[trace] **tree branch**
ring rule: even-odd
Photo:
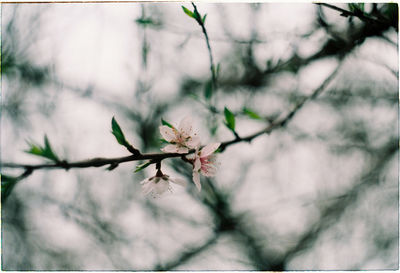
[[[178,266],[186,262],[197,255],[205,250],[209,247],[216,243],[217,240],[219,236],[219,234],[213,234],[210,238],[203,243],[197,246],[193,247],[186,251],[182,251],[180,255],[174,259],[161,265],[156,266],[156,270],[168,271],[173,269]]]
[[[324,6],[331,9],[341,12],[341,16],[345,16],[346,17],[350,16],[359,18],[360,20],[365,22],[368,23],[385,25],[389,25],[391,26],[393,25],[389,22],[387,22],[377,19],[367,16],[362,12],[354,12],[346,10],[330,4],[326,3],[316,3],[317,5]]]
[[[342,217],[347,208],[358,201],[362,193],[365,193],[366,189],[374,185],[378,185],[380,181],[379,177],[383,171],[385,166],[386,166],[397,152],[399,148],[397,140],[395,138],[391,138],[382,148],[380,151],[375,154],[376,157],[369,171],[362,176],[359,183],[355,184],[348,192],[343,195],[337,197],[336,201],[329,205],[321,209],[319,219],[314,224],[310,226],[309,230],[303,233],[295,245],[294,245],[286,251],[284,256],[280,262],[280,266],[283,270],[286,264],[295,256],[301,252],[311,247],[325,230],[330,227]]]
[[[200,14],[197,9],[197,7],[192,1],[192,6],[193,4],[195,14],[198,14],[200,18],[198,19],[200,20],[196,20],[201,27],[203,33],[205,37],[205,40],[207,45],[208,53],[209,53],[210,67],[212,78],[213,89],[215,90],[217,86],[217,82],[216,75],[215,67],[211,48],[207,31],[205,27],[204,22],[200,16]]]
[[[80,168],[97,167],[101,167],[107,165],[113,165],[121,163],[134,161],[145,160],[151,160],[155,163],[167,158],[180,157],[182,156],[182,154],[174,153],[159,153],[157,154],[146,154],[132,155],[123,157],[111,158],[95,158],[81,161],[73,162],[62,161],[55,163],[40,164],[36,165],[11,163],[5,162],[6,163],[1,163],[1,167],[8,168],[23,168],[32,170],[43,169],[63,169],[67,170],[71,168]]]
[[[110,165],[110,170],[116,168],[120,163],[144,160],[151,160],[151,164],[159,162],[167,158],[185,157],[184,156],[194,152],[192,149],[188,154],[168,153],[142,154],[137,154],[123,157],[111,158],[95,158],[81,161],[71,162],[65,161],[65,160],[53,163],[37,164],[38,165],[26,164],[22,164],[6,162],[0,164],[0,167],[4,168],[25,169],[25,173],[21,175],[21,179],[25,178],[35,170],[40,169],[63,169],[68,170],[72,168],[77,168],[100,167],[107,165]],[[262,130],[246,137],[237,137],[230,141],[222,142],[220,146],[221,151],[223,151],[228,147],[234,144],[242,142],[250,142],[254,139],[264,134],[269,134],[275,129],[284,127],[296,114],[304,105],[308,101],[318,96],[333,79],[339,71],[341,65],[340,63],[337,67],[319,87],[308,97],[303,98],[284,118],[277,122],[273,122],[268,126]]]
[[[246,137],[236,138],[234,140],[228,141],[221,143],[220,149],[222,151],[227,147],[236,143],[243,142],[243,141],[247,142],[251,142],[255,138],[261,135],[271,133],[275,129],[284,127],[308,101],[316,98],[326,87],[333,79],[337,74],[341,66],[341,62],[336,68],[325,80],[319,87],[315,89],[311,95],[302,99],[285,117],[278,121],[272,123],[265,128],[253,134]]]

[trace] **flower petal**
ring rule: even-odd
[[[200,142],[200,138],[196,136],[194,136],[190,138],[186,143],[187,147],[191,148],[192,149],[197,148],[199,146]]]
[[[200,157],[206,157],[210,155],[216,151],[220,145],[222,143],[211,143],[213,144],[209,144],[204,147],[200,152]]]
[[[154,189],[155,193],[157,194],[161,194],[167,191],[169,187],[169,182],[165,180],[161,179],[158,183],[155,184]]]
[[[185,186],[187,185],[187,181],[183,179],[179,178],[177,178],[171,179],[170,177],[169,181],[184,187]]]
[[[192,124],[192,120],[190,116],[186,117],[180,122],[179,127],[178,127],[180,132],[185,136],[191,136],[193,128]]]
[[[201,168],[201,174],[207,177],[212,177],[216,175],[217,171],[217,170],[216,166],[209,164],[208,164],[204,167],[206,168]]]
[[[201,166],[201,162],[199,157],[196,157],[194,163],[193,167],[193,171],[199,172],[198,171],[200,170]]]
[[[185,154],[183,153],[188,153],[189,151],[190,150],[186,147],[179,146],[176,152],[176,153]]]
[[[201,189],[200,176],[198,171],[193,171],[193,180],[199,192],[201,191]]]
[[[151,182],[152,183],[143,184],[142,189],[142,194],[145,195],[146,195],[153,191],[155,184]]]
[[[151,178],[147,178],[145,179],[140,182],[141,185],[149,183],[151,180]]]
[[[177,153],[178,149],[178,145],[172,144],[170,144],[161,149],[161,151],[165,152],[166,153]]]
[[[176,137],[175,133],[173,129],[169,127],[164,125],[159,127],[160,133],[165,140],[169,142],[170,142],[176,139]]]

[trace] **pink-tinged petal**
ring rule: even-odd
[[[160,180],[159,182],[155,184],[154,189],[155,193],[157,194],[161,194],[168,190],[169,186],[169,182],[165,180]]]
[[[216,151],[220,145],[222,143],[212,143],[207,145],[202,149],[200,153],[200,157],[206,157],[210,155]]]
[[[193,149],[198,147],[200,144],[200,138],[196,136],[193,137],[186,142],[186,144],[189,148]]]
[[[167,126],[160,126],[159,129],[162,136],[166,141],[170,142],[176,139],[176,137],[175,133],[173,129]]]
[[[142,186],[142,194],[145,195],[149,194],[152,190],[153,191],[155,184],[152,182],[145,184]]]
[[[171,183],[172,182],[181,186],[185,187],[187,185],[187,181],[183,179],[179,178],[173,178],[175,179],[169,179]]]
[[[209,155],[207,158],[207,161],[212,164],[217,165],[219,165],[219,162],[216,161],[217,157],[217,155],[215,154],[211,154],[213,155]]]
[[[166,153],[177,153],[178,151],[178,147],[179,149],[178,145],[172,144],[170,144],[161,149],[161,151],[165,152]]]
[[[205,168],[201,168],[201,174],[207,177],[211,177],[215,176],[217,172],[217,168],[213,165],[208,164]]]
[[[201,166],[201,161],[199,157],[196,157],[194,162],[193,169],[194,171],[198,172],[200,170]]]
[[[185,147],[180,146],[180,148],[179,146],[176,152],[177,153],[184,154],[189,152],[189,149]]]
[[[143,180],[139,183],[142,185],[147,183],[150,182],[151,178],[147,178]]]
[[[191,117],[186,117],[180,122],[179,126],[179,130],[181,133],[182,134],[187,137],[190,136],[191,136],[193,128],[192,124],[192,120]]]
[[[193,173],[193,180],[199,192],[201,191],[201,187],[200,178],[199,172],[195,171]]]

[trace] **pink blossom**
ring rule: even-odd
[[[200,144],[200,140],[196,133],[193,132],[192,121],[190,117],[185,117],[180,123],[177,130],[176,127],[160,126],[160,132],[162,136],[166,141],[170,143],[170,144],[161,149],[163,152],[170,153],[188,153],[190,149],[194,149]]]
[[[212,154],[217,150],[221,143],[213,143],[207,145],[199,151],[198,149],[196,150],[193,161],[193,180],[196,186],[199,191],[201,190],[200,174],[207,177],[211,177],[216,175],[217,168],[216,155]]]

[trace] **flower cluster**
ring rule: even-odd
[[[160,133],[162,136],[169,144],[160,150],[166,153],[175,153],[182,154],[184,157],[187,153],[186,161],[191,163],[193,167],[193,181],[198,190],[201,191],[200,174],[209,177],[215,176],[217,169],[216,155],[214,153],[219,147],[221,143],[215,143],[209,144],[201,148],[200,139],[195,131],[193,129],[191,117],[187,117],[182,120],[177,128],[170,124],[166,125],[160,126]],[[170,189],[170,182],[183,186],[186,185],[185,181],[178,179],[172,179],[167,175],[163,174],[159,168],[156,175],[141,182],[143,194],[152,194],[155,198]]]

